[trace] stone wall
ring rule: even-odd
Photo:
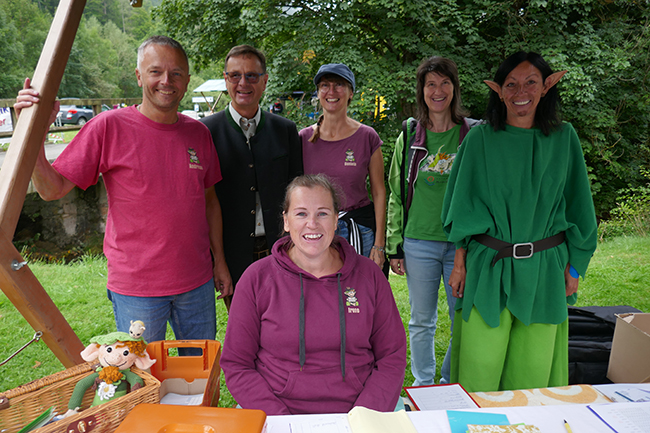
[[[98,183],[90,187],[85,191],[76,187],[62,199],[48,202],[41,199],[39,195],[30,188],[25,200],[14,238],[14,243],[28,244],[37,241],[50,243],[61,249],[82,248],[88,247],[90,243],[96,243],[98,238],[102,238],[105,230],[108,203],[103,181],[101,177]]]

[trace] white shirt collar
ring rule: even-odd
[[[243,116],[236,111],[232,105],[232,103],[229,103],[228,107],[231,115],[233,119],[237,125],[240,125],[240,120]],[[255,126],[259,125],[261,118],[261,111],[258,105],[258,109],[253,119],[255,120]]]

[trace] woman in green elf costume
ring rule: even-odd
[[[508,390],[568,385],[568,319],[567,304],[576,302],[579,275],[584,276],[597,242],[597,228],[591,192],[580,142],[572,125],[560,121],[557,111],[559,97],[556,85],[566,71],[554,72],[539,54],[521,51],[507,58],[497,70],[494,81],[485,81],[492,90],[487,110],[488,124],[471,129],[463,142],[451,173],[442,212],[443,226],[449,240],[457,245],[454,267],[449,282],[457,299],[452,348],[451,382],[460,382],[469,392]]]

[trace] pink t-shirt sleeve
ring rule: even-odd
[[[98,181],[100,173],[100,164],[102,153],[102,132],[104,119],[97,116],[85,125],[63,151],[52,165],[60,174],[83,190],[94,184]]]

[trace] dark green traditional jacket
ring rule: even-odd
[[[303,173],[302,148],[295,124],[283,117],[262,111],[260,123],[256,128],[256,134],[250,138],[250,150],[241,128],[234,122],[228,108],[222,111],[200,120],[210,129],[218,155],[223,179],[214,186],[222,209],[223,231],[223,241],[226,260],[234,285],[243,272],[252,262],[255,227],[255,192],[259,190],[263,214],[264,226],[269,249],[279,236],[281,209],[287,184],[295,177]]]

